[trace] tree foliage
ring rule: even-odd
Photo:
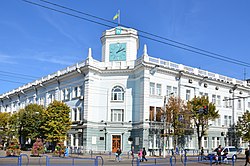
[[[9,137],[9,132],[10,134],[9,129],[9,122],[10,114],[5,112],[0,112],[0,137],[2,141],[2,143],[6,142]]]
[[[195,97],[190,101],[188,101],[188,106],[190,109],[192,113],[191,119],[193,120],[196,130],[198,138],[198,140],[199,150],[201,147],[201,141],[203,136],[205,136],[208,129],[209,128],[208,123],[209,120],[214,120],[220,117],[219,113],[218,112],[220,111],[216,111],[216,109],[215,104],[214,104],[210,102],[209,101],[208,97],[204,96],[200,97]],[[202,110],[204,106],[207,106],[208,108],[208,114],[204,114],[204,112],[198,110]]]
[[[174,136],[174,140],[175,146],[177,143],[178,138],[181,138],[181,136],[191,134],[192,129],[191,120],[190,122],[191,115],[187,105],[184,101],[179,98],[178,98],[171,96],[168,100],[167,104],[166,105],[166,120],[167,126],[171,127],[170,128],[170,132],[167,134],[171,134]],[[172,133],[171,131],[172,128]]]
[[[30,138],[33,140],[41,135],[40,127],[42,122],[42,114],[44,109],[41,105],[33,104],[28,104],[24,109],[20,109],[17,113],[12,114],[11,118],[9,119],[11,130],[11,132],[12,130],[14,135],[19,136],[21,145],[22,144],[26,143],[20,140],[27,140],[25,139]]]
[[[68,130],[71,128],[71,121],[69,116],[70,110],[70,109],[65,103],[57,101],[53,101],[43,113],[44,121],[43,126],[42,124],[41,128],[43,131],[43,137],[49,142],[54,142],[52,143],[64,141],[66,138]]]
[[[250,112],[248,111],[246,111],[241,118],[239,118],[238,122],[237,120],[236,131],[238,136],[242,137],[243,141],[250,143]]]

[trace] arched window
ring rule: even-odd
[[[124,92],[123,88],[119,86],[116,86],[112,89],[112,93],[111,96],[112,94],[111,99],[113,101],[123,101],[124,99]]]

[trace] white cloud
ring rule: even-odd
[[[8,55],[2,54],[0,52],[0,63],[13,64],[17,64],[17,63],[14,59],[14,57]]]
[[[46,13],[42,12],[42,15],[44,19],[45,20],[59,32],[64,36],[70,40],[76,45],[80,45],[80,43],[69,33],[65,31],[67,23],[66,23],[61,19],[58,18],[60,17],[55,18],[55,17],[52,16],[54,15],[49,15]]]
[[[29,56],[25,56],[25,59],[36,60],[36,61],[45,62],[56,64],[63,65],[68,65],[66,66],[74,64],[77,60],[76,56],[75,58],[71,56],[65,55],[58,55],[58,53],[52,52],[39,52],[31,51],[34,53],[29,53]],[[24,58],[24,56],[21,57]]]

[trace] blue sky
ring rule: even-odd
[[[50,0],[50,2],[56,3],[83,12],[97,16],[111,21],[118,9],[121,11],[121,24],[148,32],[218,54],[250,63],[250,9],[250,1],[246,0],[219,0],[211,0],[207,1],[193,0],[81,0]],[[86,59],[88,52],[88,48],[92,48],[93,57],[98,60],[101,60],[101,45],[100,38],[102,33],[107,27],[69,16],[36,6],[32,5],[21,0],[4,0],[0,4],[0,94],[18,87],[35,79],[42,77],[73,64]],[[193,67],[199,68],[234,78],[240,79],[244,79],[244,67],[246,71],[246,77],[250,79],[250,72],[249,67],[241,66],[206,57],[202,55],[189,52],[143,38],[140,38],[140,47],[138,51],[138,57],[142,56],[143,45],[147,43],[148,49],[148,55]],[[28,0],[30,1],[49,6],[48,4],[38,0]],[[80,16],[90,19],[92,18],[77,14]]]

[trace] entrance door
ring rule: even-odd
[[[115,153],[119,147],[120,149],[121,147],[121,136],[119,135],[113,135],[112,138],[112,153]]]

